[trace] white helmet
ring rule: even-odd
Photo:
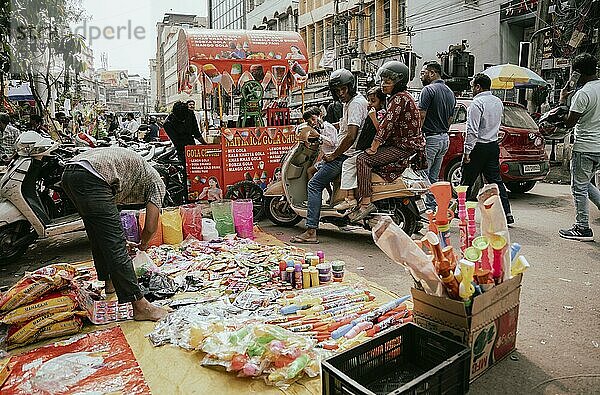
[[[27,131],[19,135],[15,144],[17,152],[20,156],[40,156],[48,153],[55,149],[59,144],[50,138],[46,138],[34,131]]]

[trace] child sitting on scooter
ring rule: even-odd
[[[337,137],[337,129],[330,123],[322,120],[322,115],[321,110],[317,107],[311,107],[302,115],[305,122],[315,130],[318,136],[309,135],[309,137],[320,137],[322,141],[320,152],[316,162],[306,171],[310,180],[323,164],[322,157],[327,154],[330,154],[334,152],[338,144]],[[326,188],[330,199],[332,198],[333,192],[330,184]]]

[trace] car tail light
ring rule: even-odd
[[[509,165],[506,163],[502,163],[500,166],[501,173],[508,173],[509,169]]]
[[[506,133],[504,131],[500,130],[498,133],[498,142],[501,142],[504,138]]]

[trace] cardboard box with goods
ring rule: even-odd
[[[472,351],[470,374],[471,381],[477,378],[495,363],[507,356],[515,347],[522,275],[520,274],[482,294],[473,299],[470,316],[463,302],[445,298],[433,296],[415,288],[411,289],[414,303],[414,321],[419,325],[470,346]]]
[[[133,319],[133,308],[131,303],[127,303],[119,304],[117,300],[108,300],[104,299],[98,300],[98,296],[94,292],[81,288],[77,288],[77,299],[80,306],[87,311],[89,320],[93,323],[99,325],[117,321]]]

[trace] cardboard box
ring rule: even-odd
[[[99,325],[117,321],[133,319],[133,308],[131,303],[119,304],[117,300],[96,300],[97,295],[80,287],[77,290],[77,300],[81,308],[85,309],[87,311],[89,320],[93,323]]]
[[[515,347],[522,274],[511,279],[474,298],[470,316],[467,312],[463,302],[445,298],[429,295],[418,289],[411,289],[414,305],[414,320],[418,325],[434,331],[471,347],[472,352],[470,374],[470,381],[476,379],[494,364],[508,355]]]

